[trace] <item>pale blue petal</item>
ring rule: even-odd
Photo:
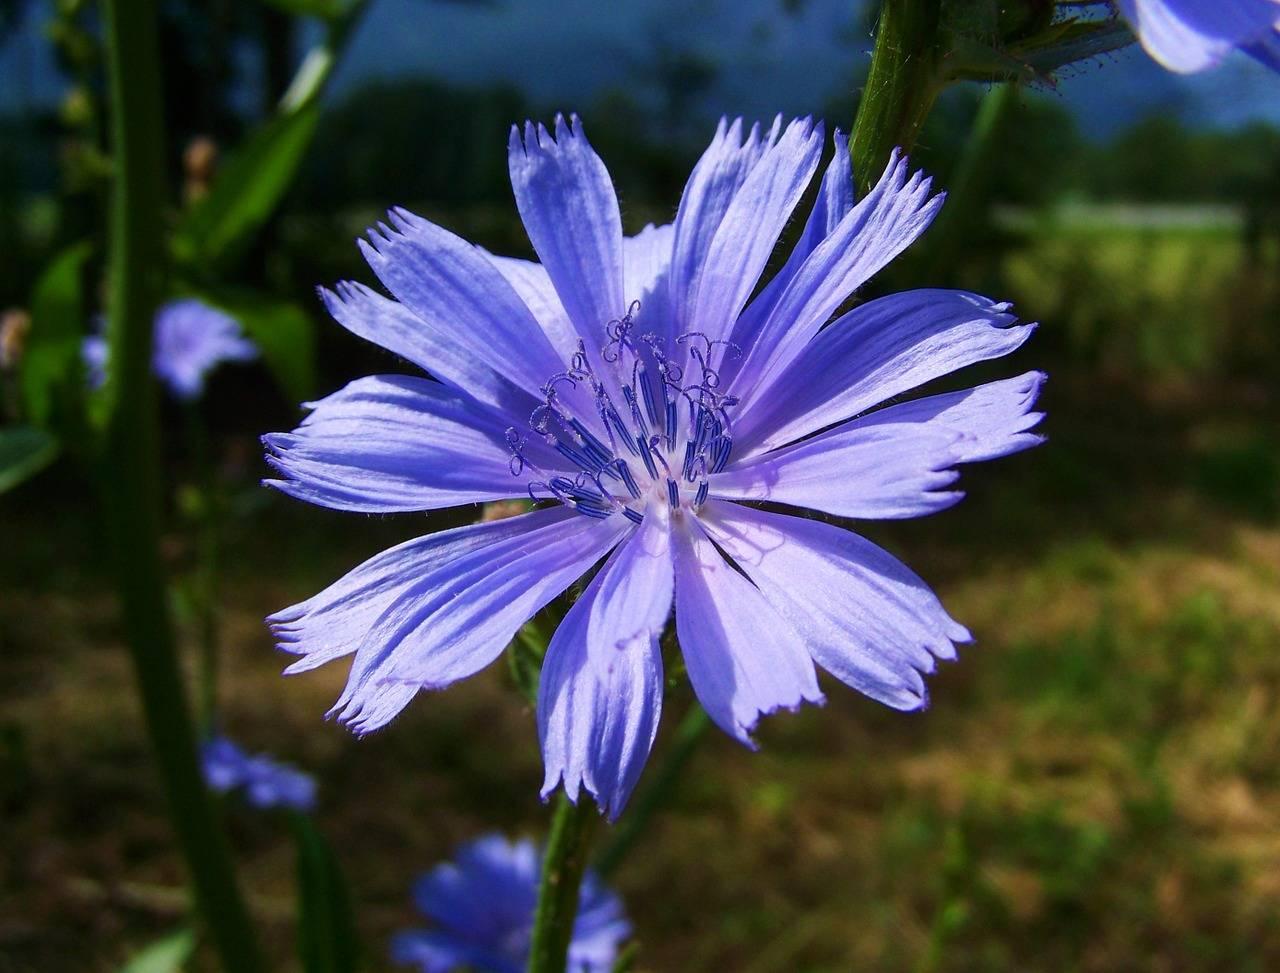
[[[507,543],[548,526],[556,526],[579,516],[563,508],[553,508],[504,519],[437,532],[408,541],[375,555],[314,596],[267,618],[279,649],[301,657],[285,670],[286,675],[306,671],[357,651],[370,630],[387,609],[424,578],[438,577],[451,565],[469,555],[501,548]]]
[[[319,289],[320,296],[334,319],[353,334],[378,345],[416,365],[455,389],[523,425],[539,401],[487,364],[488,356],[479,356],[469,350],[464,340],[447,325],[422,319],[403,304],[385,297],[359,283],[341,282],[333,290]]]
[[[880,423],[865,425],[854,422],[787,448],[757,456],[710,478],[712,497],[779,503],[860,519],[901,519],[923,516],[953,505],[963,497],[962,493],[949,489],[959,476],[954,467],[960,460],[959,433],[945,426],[922,423]]]
[[[757,588],[729,565],[694,520],[684,529],[675,530],[676,608],[677,635],[690,680],[700,703],[719,727],[753,749],[751,736],[760,717],[781,709],[796,710],[802,702],[823,703],[812,661],[796,631],[769,604]]]
[[[564,307],[545,267],[535,261],[489,254],[489,258],[526,305],[563,361],[567,363],[578,349],[578,334]]]
[[[722,118],[710,145],[695,166],[683,191],[674,225],[673,255],[668,290],[674,318],[670,331],[672,337],[692,328],[690,311],[705,260],[726,212],[751,170],[781,133],[781,115],[775,118],[772,129],[762,138],[758,124],[754,125],[744,142],[742,135],[742,119],[736,119],[730,124]]]
[[[807,118],[792,121],[776,144],[766,150],[747,175],[725,211],[705,256],[693,296],[688,324],[712,341],[725,340],[758,282],[783,229],[808,186],[819,163],[823,144],[823,127]]]
[[[844,218],[805,260],[776,302],[768,317],[758,325],[748,317],[740,321],[731,338],[743,354],[724,376],[732,379],[730,388],[741,400],[740,410],[744,415],[757,399],[801,352],[840,306],[857,289],[922,234],[940,208],[944,195],[930,196],[931,181],[918,173],[908,178],[908,162],[895,152],[877,185]]]
[[[546,799],[562,782],[569,799],[576,802],[583,787],[610,818],[617,818],[639,778],[656,734],[662,700],[662,661],[659,642],[671,606],[673,581],[668,518],[662,500],[650,504],[643,522],[629,541],[618,549],[561,622],[548,648],[539,685],[538,719],[545,769],[542,793]]]
[[[795,441],[963,367],[1010,353],[1030,337],[1035,325],[1015,326],[1016,316],[1008,312],[1009,306],[968,292],[920,289],[891,295],[863,304],[839,319],[810,342],[773,389],[742,410],[735,426],[734,462]]]
[[[737,327],[743,334],[754,334],[769,316],[778,300],[807,258],[837,227],[854,206],[855,200],[852,169],[847,140],[837,128],[834,133],[833,156],[824,174],[814,206],[807,219],[804,229],[783,266],[746,308]]]
[[[958,437],[951,447],[958,463],[971,463],[1003,457],[1041,444],[1045,438],[1031,431],[1045,416],[1033,408],[1047,376],[1041,371],[1032,371],[1009,379],[989,383],[969,389],[921,398],[884,408],[854,421],[864,428],[882,425],[918,423],[953,431]]]
[[[294,432],[264,435],[268,462],[283,478],[263,482],[295,498],[337,509],[368,512],[425,510],[527,495],[528,475],[513,475],[504,419],[439,382],[404,376],[370,376],[308,406],[312,411]],[[555,466],[556,455],[535,442],[526,447],[545,465]]]
[[[922,673],[933,672],[936,659],[953,659],[955,642],[971,641],[969,632],[949,617],[929,587],[896,558],[852,532],[821,522],[761,511],[722,501],[710,501],[698,515],[710,535],[758,587],[774,607],[796,629],[816,663],[847,684],[894,709],[909,710],[923,708],[928,700]]]
[[[357,733],[367,733],[388,723],[420,689],[441,689],[486,667],[503,651],[521,625],[608,552],[634,525],[621,515],[598,521],[563,509],[525,515],[530,530],[448,560],[414,579],[371,625],[355,656],[347,685],[333,712]]]
[[[390,214],[392,226],[381,225],[369,233],[369,242],[359,241],[366,258],[385,286],[431,330],[434,342],[457,344],[456,356],[469,355],[512,382],[515,386],[539,400],[545,382],[565,365],[524,303],[482,250],[449,232],[400,208]]]
[[[629,308],[635,302],[639,302],[639,309],[634,317],[640,333],[653,333],[668,343],[675,337],[670,332],[672,312],[670,301],[669,277],[674,239],[674,227],[671,223],[660,226],[649,224],[637,235],[623,239],[624,269],[624,296]]]
[[[509,141],[509,167],[517,207],[530,240],[559,295],[562,304],[588,348],[597,348],[603,342],[606,324],[621,317],[627,311],[623,294],[622,228],[616,195],[608,171],[588,142],[576,115],[567,124],[563,116],[556,116],[554,140],[545,127],[527,122],[523,139],[517,126],[512,128]]]
[[[1275,0],[1118,0],[1118,6],[1148,53],[1169,70],[1181,73],[1193,73],[1215,66],[1233,49],[1262,39],[1280,23],[1280,3]]]

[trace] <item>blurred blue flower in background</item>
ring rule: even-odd
[[[194,400],[202,394],[207,373],[223,362],[252,360],[258,356],[255,346],[242,335],[240,326],[234,318],[195,299],[182,299],[165,304],[157,312],[154,325],[152,364],[153,372],[178,399]],[[96,334],[84,339],[82,353],[91,386],[97,388],[105,382],[107,365],[108,345],[104,335]]]
[[[407,931],[394,937],[390,950],[394,962],[414,965],[424,973],[442,973],[463,968],[490,973],[523,973],[528,959],[541,865],[541,853],[530,840],[511,842],[499,835],[488,835],[461,847],[453,863],[441,864],[420,878],[412,891],[417,909],[434,922],[433,929]],[[568,973],[608,973],[630,929],[619,898],[589,872],[584,876],[567,962]]]
[[[663,695],[662,633],[672,610],[688,676],[701,704],[722,729],[750,747],[759,716],[821,700],[814,664],[890,707],[913,711],[928,703],[923,676],[970,638],[915,572],[869,541],[833,525],[742,504],[761,500],[850,518],[893,519],[926,515],[957,503],[957,465],[1002,456],[1037,444],[1039,372],[902,403],[903,394],[964,367],[1013,352],[1033,333],[1001,304],[961,290],[915,290],[869,301],[830,321],[852,293],[923,233],[943,201],[896,153],[869,194],[855,205],[848,148],[839,132],[813,207],[788,258],[767,286],[757,287],[783,230],[821,166],[823,129],[806,118],[765,130],[723,121],[687,183],[674,223],[624,237],[614,184],[577,122],[558,118],[553,133],[532,124],[511,133],[508,158],[518,209],[541,263],[495,256],[399,208],[360,245],[395,301],[353,282],[321,293],[338,322],[435,375],[365,377],[317,403],[296,431],[263,437],[279,491],[337,509],[385,513],[525,497],[551,504],[511,518],[429,534],[378,554],[314,597],[269,618],[281,649],[300,656],[285,672],[301,672],[354,653],[346,688],[332,711],[360,734],[385,726],[422,689],[440,689],[491,664],[530,617],[607,556],[547,646],[539,687],[538,724],[545,762],[544,797],[562,783],[574,802],[583,787],[615,818],[634,787],[654,741]]]
[[[301,811],[310,811],[315,807],[316,783],[312,776],[264,755],[250,755],[226,737],[213,736],[202,745],[201,760],[206,785],[218,793],[240,792],[249,804],[262,809],[281,807]]]
[[[1280,71],[1280,0],[1116,0],[1120,10],[1149,54],[1168,69],[1181,73],[1192,73],[1216,66],[1233,50],[1240,49]]]

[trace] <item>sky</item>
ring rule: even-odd
[[[493,0],[462,3],[437,0],[373,0],[334,83],[335,98],[370,80],[426,76],[461,85],[514,84],[538,104],[574,110],[586,106],[604,91],[623,89],[642,99],[654,93],[653,57],[658,50],[690,55],[719,66],[711,87],[699,105],[710,116],[820,113],[835,95],[848,90],[865,70],[872,41],[863,11],[849,0],[801,0],[789,14],[780,0]],[[1261,118],[1280,124],[1280,77],[1241,55],[1214,71],[1187,78],[1167,73],[1136,48],[1073,68],[1048,97],[1058,99],[1077,116],[1086,135],[1103,139],[1153,111],[1175,114],[1194,125],[1231,128]],[[0,48],[0,112],[56,102],[63,87],[41,34],[50,0],[33,0],[35,8],[20,31]]]

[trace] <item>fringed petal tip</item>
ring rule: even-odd
[[[824,707],[827,702],[826,695],[818,691],[815,695],[806,695],[794,702],[778,702],[758,710],[753,718],[748,721],[738,721],[735,727],[735,731],[731,734],[735,739],[752,752],[758,752],[762,746],[755,738],[755,734],[762,719],[781,713],[797,714],[806,704]]]
[[[577,776],[567,774],[558,769],[547,768],[539,795],[544,804],[549,803],[557,791],[563,789],[566,797],[576,807],[585,795],[595,804],[598,811],[610,824],[614,823],[622,813],[630,796],[630,789],[624,794],[605,795],[602,789],[589,779],[589,775]]]

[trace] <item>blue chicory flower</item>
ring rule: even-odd
[[[316,799],[316,783],[312,776],[264,755],[250,755],[226,737],[213,736],[204,743],[200,752],[203,774],[207,786],[218,793],[241,792],[250,805],[264,809],[282,807],[302,811],[313,810]]]
[[[459,850],[455,863],[441,864],[420,878],[413,889],[416,907],[435,923],[434,929],[403,932],[392,939],[391,954],[394,962],[413,965],[425,973],[445,973],[462,968],[491,973],[523,973],[528,959],[541,867],[541,853],[530,840],[509,842],[498,834],[475,840]],[[589,870],[583,878],[567,961],[569,973],[609,973],[622,942],[631,934],[620,900]]]
[[[157,312],[154,323],[152,371],[178,399],[194,400],[202,394],[207,373],[222,362],[251,360],[257,357],[256,347],[242,336],[240,326],[234,318],[195,299],[182,299],[165,304]],[[98,388],[105,382],[109,346],[104,336],[97,334],[84,338],[82,354],[91,387]]]
[[[1280,0],[1116,0],[1118,8],[1133,29],[1147,53],[1170,70],[1181,73],[1192,73],[1216,66],[1233,50],[1240,49],[1280,71]]]
[[[914,290],[869,301],[830,321],[852,293],[924,232],[943,201],[896,153],[876,186],[855,206],[847,143],[840,135],[799,240],[769,285],[756,287],[785,225],[820,167],[823,128],[806,119],[743,135],[741,121],[721,125],[688,181],[674,223],[623,236],[615,188],[576,120],[557,119],[554,134],[531,124],[510,134],[509,161],[518,209],[541,263],[493,255],[399,208],[360,245],[393,300],[353,282],[320,293],[339,324],[430,371],[434,377],[366,377],[314,404],[298,430],[264,437],[279,491],[322,506],[365,512],[414,511],[528,496],[551,503],[515,517],[430,534],[380,553],[317,595],[268,619],[294,674],[354,654],[346,687],[332,712],[360,734],[386,725],[422,689],[440,689],[489,665],[531,616],[607,556],[553,636],[542,669],[537,712],[548,796],[561,782],[573,801],[584,787],[613,818],[621,811],[649,754],[661,711],[664,666],[658,643],[674,604],[678,639],[696,696],[720,728],[749,746],[759,716],[821,700],[814,664],[894,709],[926,706],[925,675],[970,637],[916,574],[878,546],[839,526],[749,505],[764,501],[850,518],[893,519],[931,514],[959,501],[956,467],[1034,446],[1041,372],[898,403],[903,394],[965,366],[1013,352],[1033,333],[1002,304],[962,290]]]

